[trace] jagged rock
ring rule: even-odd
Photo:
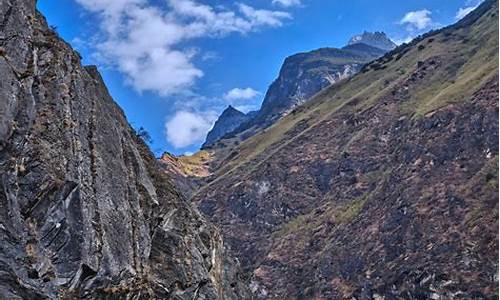
[[[0,299],[246,299],[248,295],[236,267],[226,254],[221,236],[215,228],[204,220],[179,194],[158,166],[148,148],[130,127],[122,111],[110,97],[96,67],[81,67],[79,56],[48,27],[43,17],[35,10],[35,0],[7,0],[0,3],[0,145]]]
[[[244,114],[230,105],[222,112],[222,113],[219,117],[215,123],[213,127],[208,133],[205,141],[201,148],[204,149],[210,146],[217,141],[227,134],[231,132],[239,126],[251,119],[253,115],[253,111],[248,114]]]
[[[361,34],[353,37],[349,40],[348,45],[364,44],[384,50],[389,51],[394,49],[397,45],[388,38],[384,32],[373,32],[375,33],[365,31]]]

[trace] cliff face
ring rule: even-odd
[[[156,160],[128,124],[123,113],[110,97],[95,67],[81,67],[79,56],[48,27],[43,17],[35,10],[35,0],[9,0],[0,2],[0,141],[0,299],[50,299],[61,298],[76,299],[116,298],[131,299],[240,299],[246,297],[245,289],[225,252],[220,234],[186,203],[158,168]]]
[[[213,127],[208,133],[205,141],[201,149],[209,147],[214,143],[220,139],[225,135],[231,132],[251,118],[252,114],[250,112],[250,116],[243,113],[239,111],[230,105],[223,112],[219,117],[215,123]]]
[[[355,76],[324,90],[270,127],[235,147],[218,166],[210,180],[192,198],[202,212],[221,225],[227,244],[253,278],[252,289],[257,298],[265,299],[489,299],[498,297],[498,14],[498,1],[485,1],[479,8],[455,25],[426,35],[398,48],[366,66]]]
[[[256,117],[255,123],[260,127],[266,127],[268,126],[294,107],[303,103],[316,93],[322,89],[341,80],[353,75],[360,69],[362,65],[383,54],[385,51],[373,49],[377,54],[368,52],[364,53],[342,49],[326,48],[306,53],[297,54],[286,59],[275,82],[270,87],[263,101],[262,107]]]

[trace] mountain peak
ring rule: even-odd
[[[250,116],[249,116],[233,107],[232,105],[228,105],[228,107],[224,110],[215,123],[213,127],[207,135],[206,142],[202,145],[202,149],[207,147],[211,145],[221,138],[221,137],[237,128],[240,125],[248,120]]]
[[[349,40],[348,45],[358,44],[361,43],[365,44],[381,49],[388,51],[394,49],[397,45],[392,41],[390,40],[384,32],[380,31],[372,32],[364,31],[362,34],[356,35]]]
[[[231,105],[228,105],[226,109],[222,112],[221,116],[225,116],[236,115],[238,116],[245,115],[244,113],[235,108]]]

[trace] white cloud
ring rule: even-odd
[[[213,125],[217,117],[217,115],[211,112],[203,112],[205,113],[186,111],[177,111],[174,116],[165,123],[165,126],[167,141],[173,145],[176,149],[182,148],[201,142],[205,139],[206,135]]]
[[[278,4],[283,6],[286,7],[294,6],[302,4],[300,0],[273,0],[272,3],[273,4]]]
[[[460,8],[457,13],[455,18],[458,20],[461,19],[471,12],[475,9],[477,8],[477,4],[476,6],[472,6],[468,7]]]
[[[282,20],[285,19],[290,19],[291,17],[290,13],[279,11],[274,11],[259,9],[254,9],[253,7],[240,3],[239,8],[242,14],[249,20],[252,27],[262,26],[266,26],[277,27],[283,25]]]
[[[223,98],[227,100],[245,100],[252,99],[261,94],[257,91],[249,87],[246,88],[235,88],[231,90],[224,94]]]
[[[409,30],[413,30],[416,29],[421,30],[426,28],[432,25],[432,21],[430,17],[431,13],[429,10],[425,9],[417,11],[412,11],[405,14],[405,15],[400,21],[401,24],[407,24]]]
[[[204,53],[201,58],[203,62],[204,61],[216,61],[220,60],[220,57],[218,53],[213,51],[208,51]]]
[[[235,106],[235,110],[236,109],[246,114],[247,113],[251,111],[255,111],[258,110],[259,106],[257,105],[237,105],[239,106]]]
[[[222,7],[214,7],[191,0],[167,0],[167,9],[153,5],[151,0],[75,0],[87,10],[98,14],[100,22],[100,40],[95,47],[97,57],[101,58],[103,62],[117,69],[125,75],[127,83],[139,91],[152,91],[162,95],[166,95],[182,92],[190,88],[197,79],[203,76],[203,72],[194,64],[193,59],[198,53],[184,46],[186,42],[196,38],[207,37],[220,37],[234,32],[241,33],[246,33],[257,30],[263,27],[275,27],[283,25],[283,20],[291,18],[287,12],[257,9],[244,4],[237,4],[237,10],[232,11]]]
[[[400,45],[404,43],[408,43],[414,38],[410,36],[407,36],[407,37],[400,39],[396,38],[394,40],[394,38],[392,39],[396,45]]]

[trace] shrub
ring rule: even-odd
[[[136,130],[136,133],[137,137],[141,138],[144,142],[151,144],[153,143],[153,141],[149,133],[145,128],[141,126],[140,128]]]

